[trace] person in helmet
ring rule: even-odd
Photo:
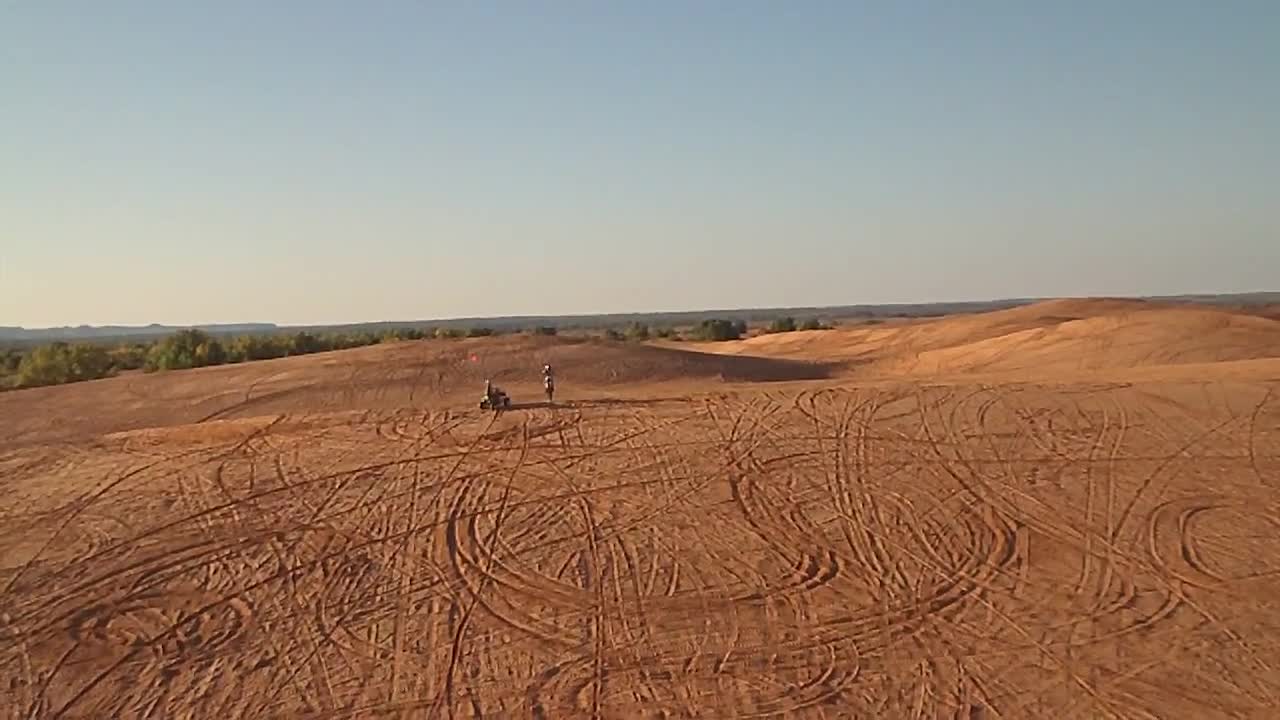
[[[554,389],[554,380],[550,364],[548,363],[543,366],[544,389],[549,403],[553,401]]]

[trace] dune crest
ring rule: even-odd
[[[1238,311],[1127,300],[1059,300],[978,315],[949,317],[906,323],[855,326],[826,331],[763,335],[736,342],[699,346],[708,350],[729,354],[784,358],[814,358],[847,363],[847,371],[866,376],[912,376],[977,372],[1040,372],[1124,369],[1200,363],[1241,361],[1280,357],[1280,320]]]

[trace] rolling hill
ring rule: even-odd
[[[1280,321],[1254,311],[1136,300],[1102,299],[1098,300],[1057,300],[983,314],[901,323],[758,336],[736,342],[699,344],[700,349],[710,352],[778,358],[818,358],[844,364],[846,371],[864,377],[910,377],[998,372],[1047,375],[1058,372],[1120,370],[1214,362],[1246,361],[1280,357]]]

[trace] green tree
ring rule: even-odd
[[[640,322],[632,322],[627,327],[625,333],[627,339],[640,342],[647,341],[650,337],[650,331],[648,325]]]
[[[422,330],[414,328],[391,328],[382,332],[380,336],[380,341],[385,342],[419,340],[423,338],[424,334]]]
[[[169,336],[153,346],[148,354],[146,370],[163,370],[186,369],[225,362],[226,354],[220,342],[201,330],[195,329],[186,329]]]
[[[144,368],[148,371],[186,369],[223,364],[229,361],[238,362],[248,358],[244,351],[244,346],[240,337],[232,340],[230,349],[220,340],[203,331],[195,329],[186,329],[178,332],[154,344],[148,352]]]
[[[326,349],[325,344],[317,336],[305,331],[300,331],[289,337],[289,342],[288,355],[302,355],[320,352]]]
[[[147,343],[125,343],[117,346],[108,352],[115,370],[136,370],[144,367],[151,345]]]
[[[113,368],[110,356],[106,349],[98,345],[84,344],[69,344],[65,342],[55,342],[32,349],[22,358],[17,369],[19,386],[28,387],[57,384],[102,378],[111,374]]]
[[[227,364],[235,364],[242,363],[248,360],[244,340],[244,336],[238,336],[228,340],[224,346]]]
[[[69,357],[69,345],[64,342],[55,342],[31,349],[22,359],[18,368],[19,377],[18,382],[20,386],[29,387],[64,383],[72,381]]]
[[[315,341],[321,352],[342,349],[347,346],[344,343],[342,334],[330,332],[315,336]]]
[[[216,339],[210,338],[196,346],[193,356],[194,367],[203,367],[207,366],[220,365],[226,363],[226,352],[221,342]]]
[[[16,373],[23,358],[24,353],[16,349],[10,348],[3,350],[0,354],[0,371],[7,373]]]
[[[732,321],[724,319],[705,319],[694,328],[693,335],[696,339],[706,341],[723,341],[739,339],[745,331],[745,323],[741,321]]]
[[[100,345],[82,343],[70,345],[70,363],[73,381],[95,379],[105,377],[111,373],[113,368],[110,356],[106,349]]]
[[[826,328],[819,318],[808,318],[800,327],[801,330],[821,330]]]
[[[278,336],[263,336],[255,337],[250,345],[251,351],[250,360],[276,359],[288,356],[292,348],[292,339],[288,337]]]
[[[795,319],[789,316],[774,319],[768,328],[767,332],[772,333],[782,333],[795,331],[797,327]]]

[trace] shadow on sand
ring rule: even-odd
[[[649,406],[667,402],[674,402],[687,400],[687,398],[676,396],[667,397],[638,399],[604,398],[553,402],[545,401],[523,402],[513,402],[508,411],[542,409],[576,409],[590,407],[625,406]]]

